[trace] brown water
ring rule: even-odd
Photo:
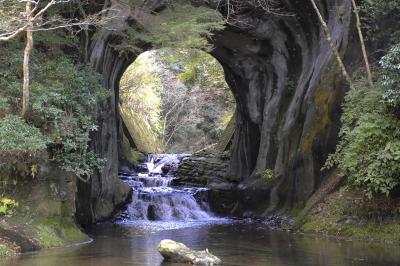
[[[178,265],[162,263],[162,258],[155,249],[161,239],[171,239],[182,242],[195,249],[203,249],[207,248],[222,259],[225,265],[250,265],[255,266],[278,265],[386,265],[400,265],[400,246],[357,242],[347,242],[331,239],[289,234],[285,232],[274,231],[261,224],[247,224],[235,222],[223,221],[209,223],[199,222],[182,223],[176,222],[142,222],[123,224],[104,224],[95,226],[90,232],[93,239],[91,243],[65,248],[47,250],[23,255],[21,258],[0,262],[0,265],[31,266],[69,266],[76,265],[89,266],[136,265],[140,266],[169,265]]]

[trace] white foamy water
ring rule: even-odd
[[[145,164],[148,169],[146,173],[140,173],[129,176],[125,175],[126,182],[133,188],[132,202],[128,207],[125,217],[125,222],[140,221],[204,221],[217,219],[209,212],[207,202],[202,200],[207,192],[207,188],[187,187],[172,187],[171,182],[175,177],[167,174],[163,175],[163,167],[168,167],[169,170],[177,167],[182,156],[176,155],[149,155]]]

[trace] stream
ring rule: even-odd
[[[220,257],[225,265],[234,266],[250,265],[255,266],[278,265],[400,265],[400,249],[398,245],[342,241],[331,238],[317,237],[293,234],[284,231],[272,230],[265,224],[257,222],[235,220],[216,216],[210,212],[207,202],[207,188],[174,186],[174,169],[185,156],[181,155],[149,155],[147,162],[140,167],[140,171],[133,173],[126,171],[120,172],[120,177],[133,188],[132,202],[127,209],[118,215],[115,221],[94,225],[87,233],[94,239],[89,243],[24,254],[19,258],[1,261],[0,265],[31,266],[70,266],[74,265],[91,266],[134,265],[140,266],[177,265],[165,263],[155,248],[162,239],[171,239],[181,242],[194,249],[208,249],[214,254]]]

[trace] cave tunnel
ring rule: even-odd
[[[128,67],[121,79],[119,90],[119,98],[118,109],[120,116],[120,164],[124,162],[131,165],[137,164],[135,157],[144,157],[140,153],[149,154],[153,153],[190,154],[208,150],[217,152],[225,150],[229,147],[220,147],[220,139],[224,136],[223,142],[230,142],[232,135],[223,134],[229,123],[234,120],[235,100],[225,80],[222,66],[209,54],[200,50],[176,49],[165,48],[161,50],[154,50],[143,53]]]
[[[245,9],[237,15],[240,19],[240,25],[227,25],[225,29],[215,34],[211,41],[214,46],[210,53],[220,62],[224,69],[227,82],[236,100],[236,131],[232,144],[229,174],[230,179],[246,183],[248,189],[258,189],[259,184],[253,181],[263,171],[270,170],[274,172],[275,180],[265,185],[259,194],[258,202],[263,206],[262,215],[281,214],[297,206],[304,206],[305,202],[329,174],[320,170],[329,153],[333,151],[336,143],[340,124],[340,108],[347,86],[333,61],[332,53],[310,5],[298,0],[294,1],[280,1],[281,7],[288,15],[277,14],[273,15],[255,11],[251,12]],[[78,184],[78,194],[77,215],[82,224],[104,219],[118,206],[122,205],[129,192],[118,179],[118,164],[121,139],[120,118],[118,110],[120,80],[127,68],[139,54],[131,53],[122,55],[112,46],[116,39],[109,30],[98,33],[91,43],[90,61],[92,65],[104,78],[104,85],[113,93],[108,102],[98,107],[98,122],[100,129],[93,133],[93,149],[101,156],[107,159],[107,165],[93,177],[90,184]],[[350,67],[359,61],[359,51],[356,47],[357,41],[349,36],[355,36],[352,31],[351,1],[345,0],[325,1],[321,0],[317,3],[322,6],[324,15],[333,34],[333,39],[343,55],[346,64]],[[148,7],[150,11],[163,10],[164,1],[149,1]],[[125,23],[128,17],[121,17],[121,23]],[[144,51],[151,50],[151,47],[144,47]]]

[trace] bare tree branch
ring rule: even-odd
[[[357,24],[357,28],[359,36],[361,46],[364,60],[365,66],[366,68],[368,81],[370,86],[373,87],[373,82],[372,77],[371,70],[367,53],[364,40],[363,34],[361,28],[361,24],[357,6],[355,2],[355,0],[351,0],[356,18]]]
[[[0,34],[0,42],[5,42],[10,40],[16,37],[27,29],[28,25],[24,25],[23,27],[19,28],[16,30],[12,32]]]
[[[333,53],[337,62],[338,63],[343,75],[351,88],[353,88],[353,84],[350,76],[347,71],[345,66],[342,60],[339,52],[333,40],[333,38],[328,26],[325,21],[321,13],[314,0],[310,0],[311,3],[321,23],[325,33],[326,37],[326,38]]]

